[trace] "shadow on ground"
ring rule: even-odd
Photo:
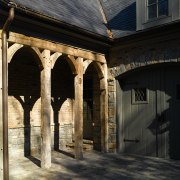
[[[29,180],[33,179],[44,180],[49,179],[53,180],[62,179],[71,179],[75,180],[86,179],[94,179],[113,180],[120,179],[125,180],[138,179],[148,180],[146,179],[158,180],[162,179],[163,180],[179,180],[180,174],[180,161],[176,161],[168,160],[157,158],[137,156],[131,155],[109,154],[103,154],[95,152],[86,152],[84,155],[84,160],[80,161],[76,160],[61,153],[57,152],[52,152],[52,167],[48,170],[44,170],[40,168],[25,157],[19,157],[10,161],[10,180],[17,180],[24,179]]]

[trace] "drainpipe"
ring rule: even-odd
[[[14,3],[9,3],[8,5],[10,6],[9,15],[3,27],[1,36],[2,38],[2,106],[3,130],[3,174],[4,180],[8,180],[9,178],[9,162],[8,143],[8,74],[7,55],[7,39],[9,34],[9,30],[12,20],[13,22],[14,16]]]

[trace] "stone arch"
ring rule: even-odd
[[[93,73],[89,68],[93,68],[96,73],[96,75],[91,77],[91,75],[89,74],[93,89],[92,97],[89,98],[92,99],[93,104],[88,103],[90,104],[90,109],[92,106],[92,113],[93,129],[96,129],[93,133],[94,147],[96,150],[100,150],[104,152],[107,152],[107,126],[107,75],[106,77],[107,66],[106,64],[102,64],[98,62],[89,60],[85,60],[83,65],[84,69],[84,74],[87,73]],[[87,83],[90,84],[90,82],[87,77],[88,82]],[[84,88],[85,88],[86,84],[86,82],[85,81]],[[91,71],[88,72],[88,68]],[[98,131],[98,134],[94,133]],[[86,102],[86,99],[83,100]],[[88,87],[86,88],[88,89],[90,88]],[[85,94],[84,97],[86,98]],[[91,92],[87,93],[88,94]]]
[[[129,72],[138,70],[140,68],[147,68],[155,65],[159,65],[164,64],[164,65],[168,64],[167,65],[171,63],[178,63],[178,60],[170,60],[168,61],[163,61],[165,62],[159,61],[150,61],[147,63],[137,63],[131,62],[127,64],[120,64],[120,66],[116,67],[110,69],[110,73],[115,77],[117,77]]]
[[[21,146],[16,147],[26,156],[31,155],[39,152],[40,147],[39,138],[40,140],[40,127],[32,126],[31,125],[33,118],[35,123],[37,119],[40,120],[41,106],[40,98],[41,86],[41,72],[42,68],[43,68],[41,54],[38,48],[32,48],[28,46],[14,45],[11,49],[12,54],[14,54],[10,60],[8,67],[8,86],[9,84],[8,93],[8,102],[14,109],[14,114],[9,114],[9,122],[17,120],[17,126],[21,125],[22,129],[19,132],[14,129],[12,131],[19,133],[23,136],[20,137],[21,141]],[[37,129],[37,137],[38,141],[34,142],[32,138],[35,136],[30,133],[35,130],[33,129]],[[19,108],[21,104],[22,108]],[[36,107],[34,107],[36,103]],[[20,147],[24,146],[24,148]],[[39,100],[39,102],[36,101]]]
[[[68,55],[67,54],[66,59],[71,69],[72,73],[72,74],[77,75],[78,73],[78,65],[74,57],[75,56]]]
[[[8,48],[8,63],[10,63],[14,55],[17,51],[23,47],[23,45],[22,44],[18,44],[16,43],[14,44]]]
[[[51,68],[53,69],[54,66],[57,60],[61,55],[62,57],[62,53],[56,52],[55,53],[51,55],[50,59],[51,63]]]
[[[92,62],[92,60],[85,60],[83,63],[83,73],[84,75],[88,67]]]
[[[8,63],[10,63],[16,52],[25,47],[24,45],[15,43],[16,44],[14,44],[8,48]],[[41,53],[39,49],[35,47],[27,47],[31,50],[32,50],[33,53],[37,55],[38,58],[36,58],[38,65],[41,71],[43,68],[43,63],[42,63],[43,61]]]
[[[68,63],[70,67],[71,71],[73,75],[77,75],[78,73],[78,68],[79,70],[78,66],[79,68],[77,61],[76,63],[76,58],[75,60],[74,56],[68,55],[64,55],[61,53],[57,52],[53,54],[53,56],[52,54],[50,58],[51,62],[51,65],[52,69],[53,69],[57,61],[60,57],[64,57],[64,58]]]
[[[75,59],[73,56],[69,56],[61,53],[56,52],[50,56],[52,68],[51,75],[51,97],[52,113],[52,117],[54,126],[53,139],[52,143],[55,150],[60,150],[67,151],[68,147],[68,143],[73,140],[72,139],[73,133],[71,133],[73,130],[73,118],[74,114],[73,116],[74,93],[74,83],[75,75],[77,78],[78,67]],[[65,137],[59,136],[59,134],[63,134],[61,133],[66,134]]]
[[[93,65],[95,69],[98,74],[99,79],[105,78],[104,77],[104,72],[102,66],[99,62],[96,62],[91,60],[88,60],[84,61],[84,66],[83,64],[84,70],[84,75],[86,71],[90,64],[92,64]]]
[[[177,61],[168,61],[164,62],[161,62],[151,63],[144,65],[137,65],[139,66],[132,65],[131,68],[129,63],[129,66],[124,66],[126,65],[122,64],[118,67],[117,67],[110,69],[110,73],[117,79],[120,77],[124,77],[127,74],[138,71],[142,69],[151,68],[157,66],[167,66],[173,64],[177,64],[178,66],[179,62]]]
[[[35,53],[38,57],[37,60],[38,65],[41,71],[44,67],[43,62],[43,58],[41,53],[39,49],[40,48],[35,47],[31,47],[31,48]]]

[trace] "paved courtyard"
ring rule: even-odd
[[[61,152],[52,151],[52,167],[48,170],[44,170],[39,167],[40,161],[32,157],[27,158],[23,157],[19,157],[16,159],[10,159],[10,180],[90,180],[129,180],[133,179],[142,180],[180,180],[180,161],[175,161],[156,158],[131,155],[109,154],[102,154],[98,152],[84,152],[84,160],[80,161],[74,159],[70,156],[66,155]]]

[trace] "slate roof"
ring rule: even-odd
[[[114,38],[118,38],[129,34],[136,31],[136,9],[135,0],[10,0],[17,4],[21,8],[25,11],[27,9],[42,15],[47,16],[54,19],[86,30],[96,34],[108,37],[107,30],[107,26],[112,32]],[[101,4],[108,22],[107,25],[105,25],[100,8]],[[0,0],[1,2],[5,0]]]
[[[136,0],[100,0],[107,18],[108,26],[111,30],[114,38],[118,38],[123,36],[128,35],[136,31]]]

